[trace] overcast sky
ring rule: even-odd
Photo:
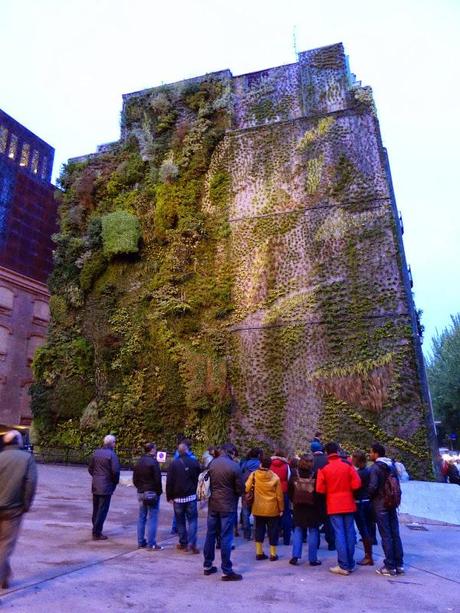
[[[404,218],[406,254],[413,273],[416,305],[424,311],[422,320],[426,327],[425,352],[429,349],[431,336],[449,323],[449,315],[460,311],[460,264],[459,127],[460,0],[350,0],[231,0],[0,0],[0,107],[57,149],[53,176],[58,176],[61,164],[71,157],[94,151],[97,144],[118,140],[121,94],[226,68],[236,75],[296,61],[293,31],[298,51],[343,41],[352,70],[363,83],[373,87],[384,143],[388,150],[398,206]]]

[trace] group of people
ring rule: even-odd
[[[440,472],[444,482],[454,484],[460,485],[460,456],[454,457],[450,457],[449,455],[440,456]]]
[[[220,549],[222,581],[241,581],[242,575],[234,571],[231,558],[234,537],[241,522],[244,538],[255,541],[255,557],[257,561],[279,559],[277,547],[281,535],[285,546],[293,545],[289,564],[298,565],[302,557],[303,543],[307,543],[309,566],[319,566],[318,551],[322,530],[330,550],[337,550],[337,564],[328,569],[334,574],[349,575],[360,565],[374,565],[373,546],[376,542],[376,526],[379,531],[385,558],[377,573],[387,576],[404,574],[403,552],[397,513],[401,492],[399,484],[401,473],[395,462],[386,456],[384,447],[376,442],[369,451],[370,466],[365,452],[357,451],[348,457],[333,441],[323,447],[318,437],[311,442],[309,452],[289,461],[281,448],[273,455],[265,455],[261,449],[251,449],[244,460],[238,462],[236,447],[230,443],[207,449],[200,463],[192,451],[188,440],[181,441],[169,466],[166,479],[166,498],[174,507],[173,533],[178,533],[177,550],[197,554],[198,504],[205,499],[208,505],[207,528],[203,551],[205,576],[216,573],[215,559],[216,549]],[[163,492],[161,470],[156,458],[156,446],[149,442],[133,471],[133,482],[137,490],[139,509],[137,532],[138,547],[150,550],[162,550],[156,539],[160,499]],[[119,479],[119,467],[114,450],[114,437],[107,436],[102,449],[95,451],[88,470],[93,475],[93,539],[105,540],[102,528],[112,493]],[[363,543],[364,556],[358,563],[354,560],[356,539],[355,524]],[[265,553],[263,545],[267,535],[270,554]]]
[[[303,543],[307,543],[309,566],[319,566],[318,551],[322,530],[330,550],[337,550],[337,564],[328,569],[334,574],[349,575],[360,565],[374,565],[372,549],[376,541],[376,525],[379,531],[385,558],[377,573],[387,576],[404,574],[403,549],[399,532],[397,510],[400,500],[399,473],[395,462],[386,456],[384,447],[376,442],[369,451],[370,466],[365,452],[358,451],[347,457],[334,441],[323,446],[318,437],[311,442],[309,452],[289,461],[281,448],[273,455],[267,455],[260,449],[251,449],[244,460],[237,461],[237,448],[231,443],[209,448],[199,463],[187,439],[181,441],[167,471],[166,498],[173,505],[175,522],[171,530],[178,533],[177,550],[197,554],[198,504],[207,502],[208,509],[206,534],[203,551],[203,571],[206,576],[219,572],[214,564],[216,549],[220,549],[222,581],[239,581],[243,576],[234,571],[231,558],[233,538],[241,522],[244,538],[255,541],[255,559],[275,562],[279,559],[277,549],[280,536],[286,546],[292,545],[291,565],[298,565],[302,557]],[[0,588],[7,589],[11,572],[9,563],[23,515],[30,507],[36,490],[37,474],[33,456],[22,448],[21,433],[12,430],[4,436],[4,450],[0,455]],[[163,549],[156,539],[160,500],[163,493],[162,477],[155,444],[148,442],[133,471],[133,483],[137,490],[139,509],[137,528],[138,547],[154,551]],[[92,477],[93,510],[92,519],[92,536],[95,541],[106,540],[103,527],[110,505],[111,497],[120,479],[120,463],[115,452],[116,438],[107,434],[102,447],[93,453],[88,469]],[[355,523],[363,542],[364,558],[356,563],[354,558],[356,540]],[[269,556],[263,551],[266,534],[269,542]]]

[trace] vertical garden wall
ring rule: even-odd
[[[36,353],[32,404],[35,426],[43,442],[77,444],[98,439],[109,430],[117,434],[123,446],[136,446],[148,437],[170,447],[179,432],[190,435],[198,447],[230,437],[241,446],[285,444],[291,452],[302,450],[317,428],[350,450],[379,439],[419,477],[430,474],[430,414],[421,383],[411,295],[405,282],[404,261],[387,168],[370,88],[361,88],[349,73],[341,44],[300,54],[298,63],[238,77],[227,71],[124,96],[121,141],[92,155],[69,162],[61,178],[61,231],[56,237],[55,270],[50,280],[52,321],[48,343]]]

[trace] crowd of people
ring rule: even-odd
[[[444,482],[454,484],[460,485],[460,455],[450,455],[446,453],[442,455],[440,453],[438,461],[440,469],[440,472]]]
[[[285,546],[293,545],[289,563],[295,566],[301,562],[303,545],[307,544],[309,566],[320,566],[322,562],[317,556],[322,532],[329,550],[337,550],[337,564],[329,569],[332,573],[345,576],[355,571],[358,566],[374,566],[373,552],[378,528],[385,557],[382,565],[376,572],[387,577],[404,574],[403,549],[400,536],[397,512],[401,494],[399,481],[409,479],[404,466],[387,457],[383,446],[376,442],[367,454],[359,449],[349,457],[334,441],[323,446],[318,432],[307,453],[288,459],[283,449],[277,449],[274,455],[268,455],[258,448],[251,449],[243,460],[238,460],[236,447],[231,443],[208,448],[199,463],[187,439],[181,440],[167,471],[166,482],[166,499],[173,505],[174,519],[171,532],[178,535],[177,550],[194,554],[200,554],[197,542],[199,504],[207,504],[208,512],[203,557],[204,575],[210,575],[219,571],[214,564],[216,549],[220,549],[222,581],[241,581],[242,575],[234,571],[231,558],[234,537],[242,527],[244,539],[255,541],[255,560],[279,561],[278,546],[280,538]],[[137,532],[138,547],[156,551],[163,549],[156,539],[160,500],[163,493],[161,470],[156,458],[156,446],[149,442],[133,471],[133,482],[137,490],[139,509]],[[106,540],[102,528],[110,503],[110,498],[119,480],[119,463],[114,450],[115,438],[109,435],[104,439],[104,448],[95,451],[88,469],[93,478],[93,539]],[[362,559],[355,563],[355,546],[357,541],[356,526],[363,544],[364,554]],[[264,542],[267,537],[269,548],[268,556],[264,550]]]
[[[372,566],[377,526],[385,558],[376,573],[392,577],[404,573],[403,549],[400,537],[397,510],[401,494],[399,482],[407,472],[386,455],[384,447],[376,442],[368,453],[356,451],[350,457],[333,441],[323,446],[318,433],[305,454],[288,459],[283,449],[277,449],[274,455],[264,453],[262,449],[252,448],[244,459],[238,460],[236,447],[230,443],[208,448],[199,463],[187,439],[181,440],[166,473],[166,499],[174,507],[174,521],[171,531],[178,534],[177,550],[200,554],[197,542],[199,504],[208,507],[206,533],[203,550],[203,571],[206,576],[219,572],[215,563],[216,549],[220,549],[222,581],[238,581],[243,577],[232,568],[233,539],[241,525],[244,539],[255,541],[255,560],[278,562],[278,545],[280,537],[285,546],[293,546],[289,563],[295,566],[300,563],[305,542],[310,567],[320,566],[322,562],[317,556],[322,532],[329,550],[337,550],[337,564],[329,568],[332,573],[345,576],[356,571],[357,565]],[[33,456],[22,449],[21,434],[15,430],[4,435],[4,450],[0,455],[0,587],[7,588],[11,572],[9,563],[23,515],[30,507],[35,493],[37,478]],[[136,488],[139,507],[137,530],[137,546],[154,552],[163,548],[156,542],[160,499],[163,494],[162,477],[155,444],[148,442],[133,471],[133,483]],[[101,448],[93,453],[88,468],[92,478],[93,509],[92,520],[92,538],[96,541],[107,540],[103,528],[120,475],[120,465],[115,449],[115,436],[107,435]],[[364,557],[355,563],[355,524],[363,543]],[[270,553],[263,550],[266,536]]]

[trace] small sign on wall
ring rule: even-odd
[[[156,458],[159,463],[163,463],[166,462],[167,452],[165,451],[157,451],[157,453]]]

